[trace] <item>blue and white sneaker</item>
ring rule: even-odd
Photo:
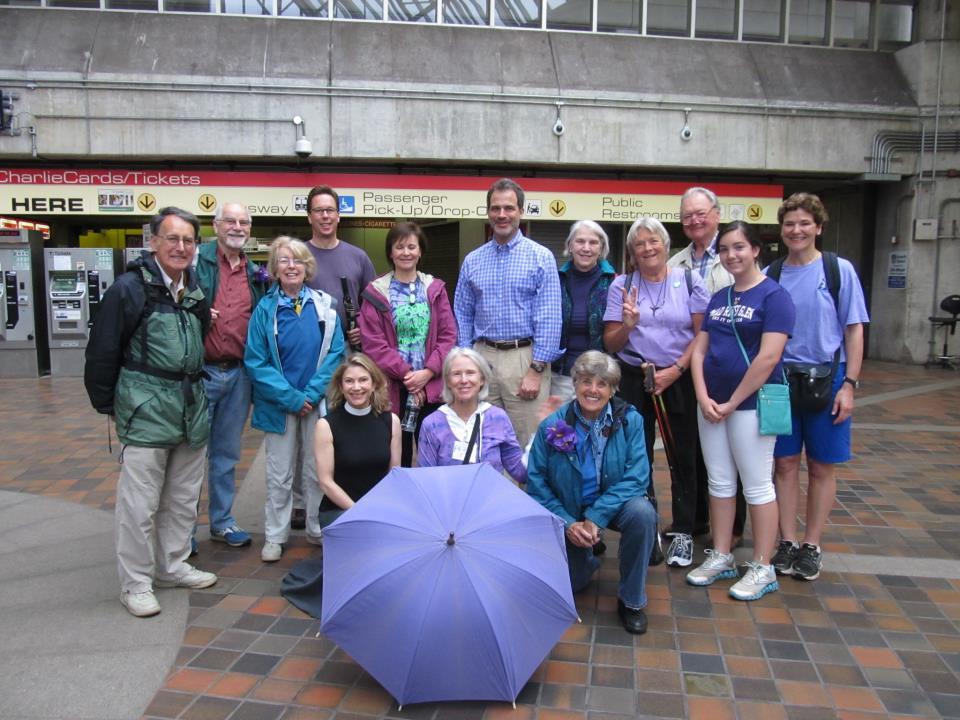
[[[706,549],[706,561],[686,575],[686,583],[697,586],[707,586],[719,579],[732,579],[738,576],[733,553],[724,554],[711,549]]]
[[[667,534],[672,538],[666,556],[666,562],[668,566],[675,567],[687,567],[692,564],[694,543],[691,535],[682,533]]]
[[[211,529],[210,536],[213,541],[226,543],[229,547],[242,547],[251,544],[251,536],[246,532],[234,525],[229,527],[218,529]]]
[[[729,595],[735,599],[747,601],[759,599],[765,595],[779,589],[776,573],[772,565],[755,562],[746,562],[747,571],[741,579],[730,588]]]

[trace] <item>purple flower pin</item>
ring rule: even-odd
[[[265,266],[259,265],[254,275],[255,281],[262,283],[267,284],[272,280]]]
[[[574,451],[576,447],[576,433],[574,429],[563,420],[559,419],[556,423],[546,429],[546,438],[548,443],[558,451],[566,453]]]

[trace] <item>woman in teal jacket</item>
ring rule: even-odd
[[[261,554],[263,562],[278,561],[289,535],[293,496],[292,485],[298,456],[303,461],[301,469],[308,519],[316,516],[321,501],[313,453],[314,431],[327,385],[344,354],[344,335],[330,295],[307,287],[304,282],[314,274],[316,266],[312,254],[302,241],[281,235],[271,245],[268,263],[270,273],[277,281],[256,308],[249,323],[244,362],[252,383],[253,407],[252,426],[265,432],[266,473],[265,542]]]
[[[620,533],[618,611],[621,621],[628,632],[641,635],[647,629],[645,584],[648,562],[656,531],[656,512],[646,496],[650,476],[645,447],[642,416],[629,404],[614,396],[620,382],[620,368],[614,358],[592,349],[579,356],[572,369],[575,399],[563,405],[542,422],[534,438],[528,461],[528,494],[564,521],[566,528],[566,545],[572,588],[576,593],[585,587],[601,562],[592,549],[600,541],[600,529],[608,527]]]

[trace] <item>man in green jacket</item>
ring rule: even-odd
[[[197,217],[177,208],[164,208],[150,222],[152,252],[133,262],[105,294],[87,346],[84,382],[94,409],[113,417],[122,446],[115,515],[115,534],[122,603],[136,617],[147,617],[161,612],[153,587],[205,588],[217,583],[217,575],[199,570],[187,563],[192,529],[195,524],[209,427],[206,395],[202,381],[203,339],[210,322],[210,307],[190,268],[200,232]]]
[[[207,449],[208,510],[211,540],[224,543],[231,547],[241,547],[251,544],[250,535],[238,526],[231,512],[236,491],[235,468],[240,458],[242,433],[249,413],[251,388],[243,363],[248,324],[253,310],[265,293],[268,275],[242,251],[251,235],[251,217],[247,208],[240,203],[228,202],[217,208],[213,223],[217,241],[200,244],[196,269],[199,285],[211,305],[211,327],[204,340],[204,384],[209,404],[210,438]]]

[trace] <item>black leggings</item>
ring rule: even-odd
[[[662,396],[666,410],[666,417],[673,435],[675,455],[675,464],[671,477],[673,531],[690,534],[699,533],[709,527],[709,502],[706,470],[700,448],[695,395],[690,374],[685,372],[675,383],[665,390]],[[621,363],[622,375],[618,396],[633,404],[644,419],[644,432],[651,477],[649,494],[653,498],[653,449],[656,432],[656,417],[653,398],[644,390],[643,373],[640,369]]]

